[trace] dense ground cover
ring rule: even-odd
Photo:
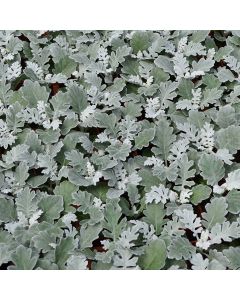
[[[240,31],[234,31],[7,31],[0,31],[0,265],[2,269],[240,269],[240,264],[240,85]]]

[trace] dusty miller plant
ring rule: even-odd
[[[0,263],[1,269],[205,269],[240,269],[240,261],[240,31],[0,31]]]

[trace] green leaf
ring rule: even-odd
[[[208,229],[213,227],[213,226],[218,223],[221,224],[227,219],[225,217],[227,213],[227,206],[226,199],[223,197],[219,197],[221,198],[213,198],[210,203],[209,202],[206,206],[206,212],[201,214],[204,220],[202,222],[204,226]]]
[[[146,221],[148,223],[153,225],[156,233],[158,235],[161,233],[163,224],[164,224],[164,219],[163,221],[165,214],[164,205],[161,203],[157,203],[159,204],[148,204],[143,212],[145,216],[144,221]]]
[[[32,254],[32,249],[30,248],[26,248],[25,246],[21,245],[19,245],[16,249],[15,253],[12,254],[12,260],[15,266],[14,265],[13,269],[20,270],[33,270],[37,262],[38,258],[38,256]]]
[[[224,175],[224,164],[221,160],[217,159],[215,155],[213,154],[208,154],[204,153],[201,157],[198,164],[201,172],[201,176],[205,179],[206,179],[208,184],[211,185],[217,184]]]
[[[195,204],[196,205],[200,203],[204,200],[208,198],[211,194],[212,193],[212,189],[206,185],[201,184],[194,186],[192,189],[192,194],[190,199],[191,203]]]
[[[55,252],[55,261],[59,268],[61,269],[65,269],[65,264],[70,256],[73,254],[73,251],[75,247],[73,238],[72,237],[68,237],[66,238],[62,238],[60,242],[56,247]]]
[[[135,149],[142,149],[144,147],[148,147],[149,143],[150,142],[152,141],[155,135],[155,128],[148,128],[150,129],[145,129],[139,133],[135,139]]]
[[[141,268],[145,270],[158,270],[163,268],[165,264],[165,262],[167,255],[167,251],[166,246],[164,241],[160,239],[158,239],[150,242],[148,246],[145,249],[145,253],[139,258],[138,262]]]
[[[49,223],[53,223],[55,219],[58,219],[60,215],[60,214],[63,210],[63,198],[62,196],[54,195],[50,195],[48,196],[44,196],[44,198],[40,201],[39,206],[39,208],[41,208],[43,212],[43,215],[41,216],[41,220],[51,222]]]

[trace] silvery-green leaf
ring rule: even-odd
[[[156,128],[156,132],[155,137],[152,142],[156,146],[153,150],[154,153],[160,155],[160,157],[167,161],[167,160],[172,143],[175,141],[176,137],[173,133],[173,129],[166,120],[162,119]]]
[[[142,149],[143,147],[147,147],[152,140],[153,140],[155,133],[155,128],[148,128],[150,129],[145,129],[138,134],[135,139],[135,148],[138,149]]]
[[[238,170],[233,171],[229,173],[228,172],[228,177],[226,179],[225,185],[228,190],[239,189],[240,189],[240,169],[236,169]]]
[[[21,162],[16,168],[15,172],[15,176],[16,180],[19,184],[20,186],[24,185],[29,176],[28,169],[29,171],[29,168],[25,162]]]
[[[4,223],[15,221],[16,219],[16,211],[13,200],[9,199],[0,198],[0,222],[6,222]]]
[[[176,181],[176,189],[182,188],[186,186],[191,187],[194,183],[191,179],[194,175],[195,173],[195,169],[192,168],[194,163],[193,162],[192,160],[188,160],[188,157],[186,153],[181,157],[181,158],[179,161],[179,166],[178,177]]]
[[[51,128],[49,129],[44,129],[46,130],[38,129],[36,131],[39,136],[39,137],[44,144],[50,144],[57,143],[59,139],[60,135],[60,130],[58,129],[54,130]]]
[[[65,265],[68,259],[72,254],[75,247],[73,238],[71,237],[65,237],[67,238],[62,238],[60,242],[56,247],[55,252],[55,261],[59,268],[61,269],[65,269]]]
[[[228,206],[228,211],[234,214],[239,214],[240,212],[240,191],[234,190],[232,190],[227,194],[226,199]]]
[[[204,200],[208,198],[209,198],[210,194],[212,193],[212,189],[208,186],[206,185],[201,184],[194,186],[192,189],[192,194],[190,200],[192,203],[196,205],[200,203]]]
[[[213,185],[217,183],[224,175],[224,169],[223,165],[224,165],[222,161],[218,159],[212,154],[207,154],[203,153],[201,157],[198,164],[201,172],[202,177],[208,181],[206,182],[210,185]]]
[[[197,43],[197,42],[201,42],[205,40],[209,33],[209,31],[207,30],[197,30],[193,32],[191,37],[190,38],[191,41]]]
[[[11,261],[11,255],[13,251],[14,250],[10,251],[9,249],[9,246],[5,244],[1,243],[0,244],[0,266],[5,263],[9,263],[7,262]]]
[[[205,270],[207,269],[209,264],[209,260],[206,258],[204,259],[202,255],[199,253],[193,255],[190,261],[192,265],[192,269],[195,270]]]
[[[228,149],[230,153],[235,154],[240,148],[240,126],[231,125],[224,129],[220,129],[217,133],[217,142],[219,146],[219,148],[224,148]]]
[[[82,250],[88,247],[92,247],[92,242],[98,238],[100,231],[101,233],[102,228],[101,224],[91,225],[85,224],[81,226],[80,233],[80,240],[79,238],[80,247]]]
[[[117,48],[116,53],[112,52],[110,58],[110,64],[113,70],[117,70],[116,69],[119,64],[120,63],[124,62],[125,58],[125,56],[128,56],[131,50],[131,48],[124,45],[124,46]]]
[[[86,270],[87,268],[88,261],[87,261],[85,256],[83,255],[77,255],[79,256],[71,255],[67,261],[67,269],[70,270]]]
[[[139,261],[138,261],[141,268],[145,270],[158,270],[163,268],[164,267],[167,254],[165,242],[161,239],[157,239],[150,242],[148,246],[146,247],[145,252],[141,257],[140,255]]]
[[[14,264],[14,265],[12,268],[16,270],[30,270],[34,269],[38,259],[38,255],[34,255],[31,248],[26,248],[25,246],[21,245],[19,245],[14,253],[12,253],[11,257]]]
[[[229,268],[235,270],[240,268],[240,247],[230,247],[227,249],[223,250],[223,254],[227,257],[228,261],[228,264]]]
[[[130,44],[132,48],[134,53],[138,53],[138,51],[142,51],[148,49],[148,48],[151,44],[151,40],[153,37],[153,33],[149,31],[136,31],[133,35],[133,36],[131,40]]]
[[[171,259],[175,259],[179,260],[183,258],[184,260],[190,259],[190,258],[194,252],[195,254],[195,248],[186,238],[182,237],[174,237],[171,242],[171,243],[168,247],[168,257]]]
[[[111,236],[114,240],[114,241],[118,238],[120,234],[122,229],[124,228],[124,224],[125,220],[124,219],[120,221],[121,213],[121,208],[117,202],[116,200],[111,200],[113,201],[107,203],[106,206],[104,213],[105,217],[104,224],[103,222],[103,227],[109,232],[110,238]]]
[[[219,197],[221,198],[213,198],[210,203],[209,202],[206,206],[206,212],[202,213],[203,221],[203,225],[208,229],[213,227],[213,226],[218,223],[221,224],[227,219],[225,217],[227,213],[227,206],[226,199],[223,197]]]
[[[223,92],[222,91],[217,89],[218,88],[211,88],[213,89],[208,89],[204,90],[203,95],[203,99],[200,103],[200,107],[203,109],[204,107],[208,107],[210,104],[214,104],[221,97]]]
[[[36,188],[43,184],[47,181],[48,176],[44,175],[37,175],[39,176],[34,176],[30,178],[29,179],[27,182],[32,188]]]
[[[214,60],[212,59],[207,59],[201,58],[198,62],[194,61],[193,61],[192,65],[193,69],[193,71],[201,71],[206,72],[210,71],[210,70],[214,65]]]
[[[29,80],[25,80],[23,87],[22,86],[21,91],[23,92],[24,100],[25,98],[28,102],[29,107],[36,107],[38,102],[38,101],[42,101],[46,102],[49,96],[49,94],[44,86],[40,86],[40,85],[37,81],[33,82]]]
[[[236,239],[240,237],[240,227],[238,223],[239,222],[233,222],[231,223],[227,221],[222,224],[220,224],[218,223],[213,226],[210,233],[211,244],[217,243],[215,244],[221,244],[222,240],[226,242],[230,242],[234,239]]]
[[[55,246],[56,248],[57,238],[63,237],[62,236],[63,232],[62,231],[57,225],[51,225],[48,223],[43,222],[40,226],[39,224],[39,230],[40,230],[32,239],[33,243],[36,248],[40,250],[44,253],[46,253],[54,249]]]
[[[72,183],[67,181],[64,181],[60,183],[60,185],[55,187],[54,192],[55,195],[59,195],[63,197],[64,205],[65,212],[66,211],[71,211],[70,203],[71,205],[73,201],[72,197],[72,193],[77,191],[77,187],[73,184]]]
[[[47,221],[51,223],[55,221],[54,220],[59,218],[60,214],[63,210],[63,198],[62,196],[54,195],[50,195],[46,196],[43,196],[43,197],[39,203],[39,208],[42,209],[43,213],[43,214],[41,217],[42,220]]]
[[[16,199],[16,203],[17,211],[22,213],[26,218],[30,218],[37,210],[38,208],[36,200],[34,199],[36,194],[34,193],[36,192],[32,191],[27,187],[25,187],[18,195]]]
[[[166,72],[172,75],[174,74],[173,63],[171,59],[166,56],[162,55],[159,55],[154,61],[154,62],[156,65],[158,67],[162,69]]]
[[[112,145],[111,145],[108,147],[106,149],[111,157],[112,157],[117,160],[120,160],[125,161],[130,152],[131,146],[129,144],[125,144],[117,143]]]
[[[228,126],[236,124],[235,110],[232,106],[228,105],[225,106],[221,107],[220,106],[217,116],[216,123],[222,128],[227,128]]]
[[[224,58],[224,57],[229,55],[233,50],[234,49],[230,46],[226,46],[219,48],[215,55],[215,60],[218,61],[219,61]]]
[[[84,90],[84,89],[77,85],[74,84],[69,88],[68,93],[68,98],[74,112],[78,113],[76,114],[81,114],[81,113],[87,106],[87,96],[85,91]]]
[[[196,56],[197,54],[200,55],[205,55],[206,53],[205,46],[199,42],[195,43],[197,42],[190,41],[184,48],[184,54],[187,56]]]
[[[66,57],[60,59],[55,65],[54,71],[56,74],[60,73],[66,75],[68,77],[70,77],[72,73],[76,70],[77,63],[74,60],[67,56],[64,56]]]
[[[235,78],[232,72],[228,69],[225,68],[227,67],[222,67],[224,68],[220,68],[219,67],[217,76],[220,82],[225,82],[229,81],[231,82],[235,80]]]
[[[163,224],[164,224],[164,218],[165,214],[164,205],[161,203],[157,203],[159,204],[148,204],[143,212],[145,216],[144,220],[148,223],[153,225],[156,233],[158,235],[161,233]]]
[[[105,113],[98,113],[100,114],[96,114],[96,118],[99,123],[100,127],[103,128],[107,128],[111,133],[115,133],[115,130],[117,119],[114,113],[109,115]]]

